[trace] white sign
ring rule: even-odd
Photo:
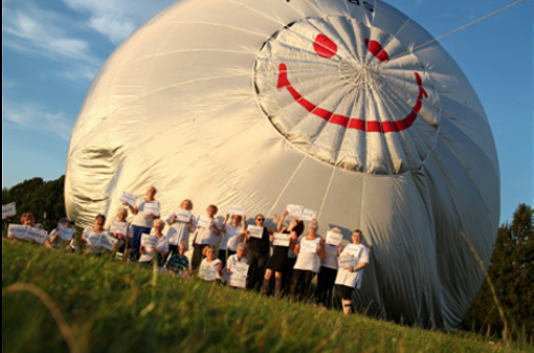
[[[274,233],[274,238],[273,245],[278,246],[288,247],[290,242],[289,239],[289,234],[279,233]]]
[[[304,207],[300,205],[288,204],[286,210],[287,210],[289,215],[292,216],[294,216],[300,218],[304,209]]]
[[[215,280],[219,277],[217,268],[216,267],[211,265],[211,264],[204,263],[203,266],[201,264],[199,271],[199,277],[207,281],[211,281]]]
[[[197,227],[198,226],[199,227],[208,229],[209,228],[212,221],[213,220],[208,217],[204,216],[200,216]]]
[[[355,258],[351,256],[342,256],[338,258],[338,264],[339,268],[343,268],[354,267],[356,264]]]
[[[298,251],[305,253],[311,253],[315,254],[317,251],[315,242],[302,240],[300,244],[300,250]]]
[[[152,252],[152,247],[155,248],[157,248],[158,238],[156,235],[144,234],[142,234],[141,239],[141,245],[143,245],[148,252]]]
[[[242,262],[236,262],[231,266],[229,275],[228,276],[228,282],[230,286],[241,288],[245,288],[248,273],[249,265]]]
[[[113,237],[103,233],[100,239],[100,245],[105,248],[109,250],[113,250],[113,245],[117,243],[118,241],[117,239]]]
[[[109,232],[112,234],[120,234],[124,236],[128,235],[127,234],[128,224],[127,222],[116,221],[112,221],[112,223]]]
[[[229,213],[233,215],[245,216],[245,206],[243,205],[230,205],[229,209]]]
[[[143,211],[145,214],[150,215],[159,216],[160,212],[160,210],[159,205],[155,202],[145,202],[143,206]]]
[[[96,247],[101,246],[101,240],[100,242],[101,235],[102,234],[98,233],[91,232],[86,239],[91,247]]]
[[[342,234],[340,233],[329,231],[327,233],[326,239],[326,243],[331,245],[338,246],[341,242],[343,238]]]
[[[60,238],[65,241],[68,241],[72,239],[75,231],[74,229],[66,227],[60,224],[59,223],[58,229],[58,233]]]
[[[39,244],[44,244],[45,241],[48,234],[47,230],[42,230],[37,228],[33,228],[29,227],[28,230],[28,238],[29,240],[33,240]]]
[[[192,216],[190,211],[182,209],[180,209],[175,212],[175,213],[177,221],[181,222],[188,223],[191,221],[191,216]]]
[[[317,218],[317,211],[310,209],[303,209],[301,216],[300,215],[301,220],[304,220],[311,221]]]
[[[249,236],[261,239],[263,235],[263,227],[256,226],[250,225],[249,227],[248,225]]]
[[[8,228],[8,237],[14,237],[18,239],[24,240],[28,240],[28,233],[29,227],[25,226],[19,225],[10,224]]]
[[[135,207],[137,202],[138,197],[132,194],[125,192],[123,192],[122,197],[121,195],[120,201],[128,204],[129,205],[133,207]]]
[[[16,214],[16,206],[14,202],[4,205],[2,205],[2,219],[5,219],[9,217],[17,215]]]

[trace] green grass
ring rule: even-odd
[[[340,312],[258,295],[252,292],[244,292],[195,280],[185,280],[167,275],[158,275],[155,288],[152,270],[132,264],[123,264],[104,257],[85,256],[48,251],[44,248],[3,239],[2,244],[2,291],[15,282],[32,283],[46,292],[56,303],[71,327],[75,340],[83,352],[260,352],[264,351],[301,352],[505,352],[513,350],[500,342],[489,343],[484,337],[463,332],[443,333],[407,327],[358,315],[343,316]],[[56,352],[69,350],[55,321],[43,303],[30,292],[17,292],[3,296],[2,321],[4,352]]]

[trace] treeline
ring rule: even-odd
[[[534,302],[532,296],[534,292],[534,240],[533,227],[534,213],[533,208],[525,204],[520,204],[514,213],[512,221],[504,223],[500,226],[488,273],[488,278],[493,286],[498,300],[494,301],[494,296],[488,281],[484,283],[475,302],[464,319],[461,328],[483,334],[510,337],[515,339],[522,338],[531,342],[534,333],[533,326]],[[505,317],[501,317],[499,305]]]
[[[534,247],[533,224],[534,210],[529,206],[521,203],[514,212],[513,220],[500,226],[488,273],[489,279],[494,287],[499,304],[505,313],[505,318],[508,328],[508,335],[516,338],[522,334],[526,339],[532,335],[534,303],[532,299],[534,275]],[[13,219],[17,223],[22,213],[31,212],[36,218],[36,222],[43,224],[44,228],[49,231],[55,228],[57,220],[65,216],[64,191],[64,175],[56,180],[44,182],[42,178],[34,178],[18,184],[9,189],[2,189],[2,204],[16,202],[17,214]],[[483,334],[502,336],[505,326],[492,292],[487,280],[483,285],[476,300],[461,325],[462,329]]]

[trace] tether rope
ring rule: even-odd
[[[492,13],[478,19],[470,23],[453,30],[437,38],[431,40],[412,49],[399,54],[389,59],[389,61],[405,54],[414,52],[422,48],[446,37],[456,32],[466,28],[481,21],[493,16],[514,6],[524,1],[525,0],[519,0],[502,8]],[[383,63],[377,64],[379,65]]]

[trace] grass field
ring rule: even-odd
[[[507,352],[516,350],[500,342],[490,342],[484,337],[463,332],[443,333],[407,327],[358,315],[343,316],[340,312],[258,295],[202,282],[196,279],[188,280],[160,274],[155,279],[151,269],[113,261],[109,258],[77,255],[48,251],[44,248],[8,240],[2,240],[2,287],[3,291],[2,322],[4,352],[61,352],[69,349],[51,313],[36,296],[28,292],[3,293],[9,286],[18,282],[33,284],[44,291],[54,300],[70,327],[80,352],[260,352],[264,351],[295,352]]]

